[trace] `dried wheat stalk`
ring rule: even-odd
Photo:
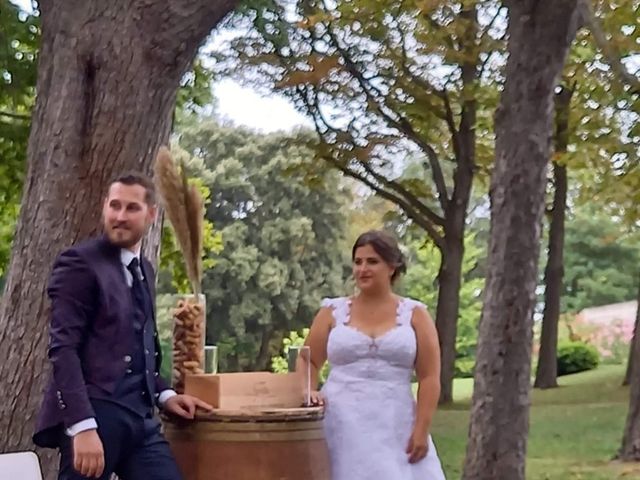
[[[162,146],[159,150],[155,164],[155,180],[163,200],[166,214],[173,228],[180,249],[183,255],[187,272],[194,294],[198,295],[201,290],[202,266],[202,253],[203,200],[195,186],[189,186],[184,169],[180,173],[172,159],[170,152],[166,147]]]

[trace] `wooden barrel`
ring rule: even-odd
[[[330,480],[330,464],[322,426],[323,408],[298,408],[256,412],[220,411],[198,415],[194,421],[188,421],[164,418],[164,431],[185,480]]]

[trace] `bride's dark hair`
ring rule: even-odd
[[[393,236],[383,231],[371,230],[360,235],[355,242],[352,249],[352,261],[355,257],[356,249],[368,245],[370,245],[379,256],[390,266],[395,269],[391,279],[393,283],[400,275],[406,272],[406,265],[404,256],[400,249],[396,240]]]

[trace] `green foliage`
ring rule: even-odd
[[[159,294],[156,298],[156,321],[162,354],[162,361],[160,374],[166,381],[170,381],[171,377],[172,359],[173,319],[171,312],[177,302],[176,296],[171,294]]]
[[[178,125],[188,121],[190,117],[201,112],[205,108],[212,110],[215,106],[215,100],[212,89],[213,77],[212,71],[204,66],[201,59],[197,57],[190,71],[186,73],[182,80],[177,94],[176,103],[175,120]]]
[[[460,302],[456,346],[457,357],[473,362],[477,340],[477,325],[480,317],[482,305],[482,291],[484,287],[484,278],[476,277],[474,273],[478,263],[484,256],[484,249],[477,244],[474,233],[468,233],[465,238],[465,252],[462,269],[463,280],[460,292]],[[441,258],[440,251],[431,242],[415,241],[410,244],[409,268],[402,282],[402,291],[407,295],[423,302],[434,312],[437,304],[438,292],[438,286],[437,281]],[[467,369],[463,361],[459,367],[461,371]]]
[[[475,358],[466,357],[462,358],[457,358],[455,362],[455,369],[454,378],[473,378],[475,369]]]
[[[627,227],[619,220],[593,207],[578,208],[567,222],[565,244],[564,269],[564,291],[562,297],[562,311],[577,312],[587,307],[611,304],[635,299],[637,291],[638,267],[640,263],[640,244],[638,234],[629,233]]]
[[[558,376],[567,375],[594,369],[598,366],[599,360],[599,356],[596,348],[590,345],[580,342],[565,342],[558,345],[557,360]]]
[[[407,2],[358,0],[345,2],[274,0],[248,0],[231,20],[232,26],[248,29],[248,34],[235,37],[226,50],[218,52],[217,69],[225,75],[232,75],[264,91],[281,93],[292,100],[299,109],[313,118],[320,141],[315,150],[317,158],[355,178],[403,208],[409,217],[425,215],[425,205],[431,212],[426,223],[433,222],[432,237],[441,233],[441,224],[433,221],[434,216],[446,216],[445,197],[454,190],[454,170],[462,168],[485,174],[490,163],[493,157],[493,113],[499,94],[505,13],[499,2]],[[412,159],[419,159],[420,175],[410,179],[399,179],[396,172]],[[433,178],[438,177],[443,170],[447,187],[436,188]],[[463,149],[460,144],[468,139],[473,148]]]
[[[597,203],[610,214],[624,218],[627,223],[635,224],[640,216],[640,116],[640,92],[634,92],[623,83],[615,68],[605,64],[611,61],[598,46],[593,34],[586,30],[582,30],[578,33],[563,73],[562,85],[574,91],[571,105],[570,120],[570,134],[568,152],[556,159],[567,166],[573,173],[572,179],[578,182],[576,200],[583,205]],[[637,52],[637,46],[640,41],[640,25],[638,19],[637,2],[630,1],[613,3],[601,0],[593,1],[593,7],[604,30],[609,44],[616,57],[629,60],[627,65],[633,68],[632,58]]]
[[[190,172],[200,178],[211,191],[206,216],[222,234],[223,249],[216,259],[215,267],[204,272],[203,290],[207,298],[208,343],[219,345],[221,371],[269,369],[271,357],[280,350],[283,338],[290,332],[308,326],[318,308],[322,297],[342,293],[342,237],[345,227],[341,212],[345,196],[335,187],[338,183],[334,173],[325,172],[326,179],[316,187],[306,185],[293,167],[310,160],[313,156],[306,146],[310,138],[304,133],[290,136],[280,134],[260,135],[244,129],[222,127],[215,122],[203,120],[186,125],[180,134],[179,145],[191,157]]]
[[[298,347],[303,345],[309,333],[309,328],[304,328],[301,335],[299,332],[295,331],[290,332],[288,337],[284,337],[282,344],[282,354],[271,358],[271,368],[273,372],[280,373],[289,372],[288,361],[288,354],[290,347]],[[327,361],[319,373],[319,384],[320,386],[325,383],[329,373],[329,365]]]
[[[25,172],[27,144],[35,95],[37,51],[40,32],[38,14],[29,15],[7,0],[0,0],[0,191],[0,278],[2,278],[9,259],[12,239],[19,210],[19,204]]]

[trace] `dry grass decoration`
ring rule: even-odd
[[[179,300],[173,313],[174,321],[173,344],[173,359],[172,382],[174,389],[180,393],[184,391],[185,375],[203,373],[205,330],[205,307],[200,301],[202,273],[204,202],[200,193],[195,185],[189,185],[183,164],[179,171],[168,149],[162,145],[159,150],[154,167],[156,184],[163,200],[166,215],[170,222],[185,263],[187,275],[192,288],[193,296]]]

